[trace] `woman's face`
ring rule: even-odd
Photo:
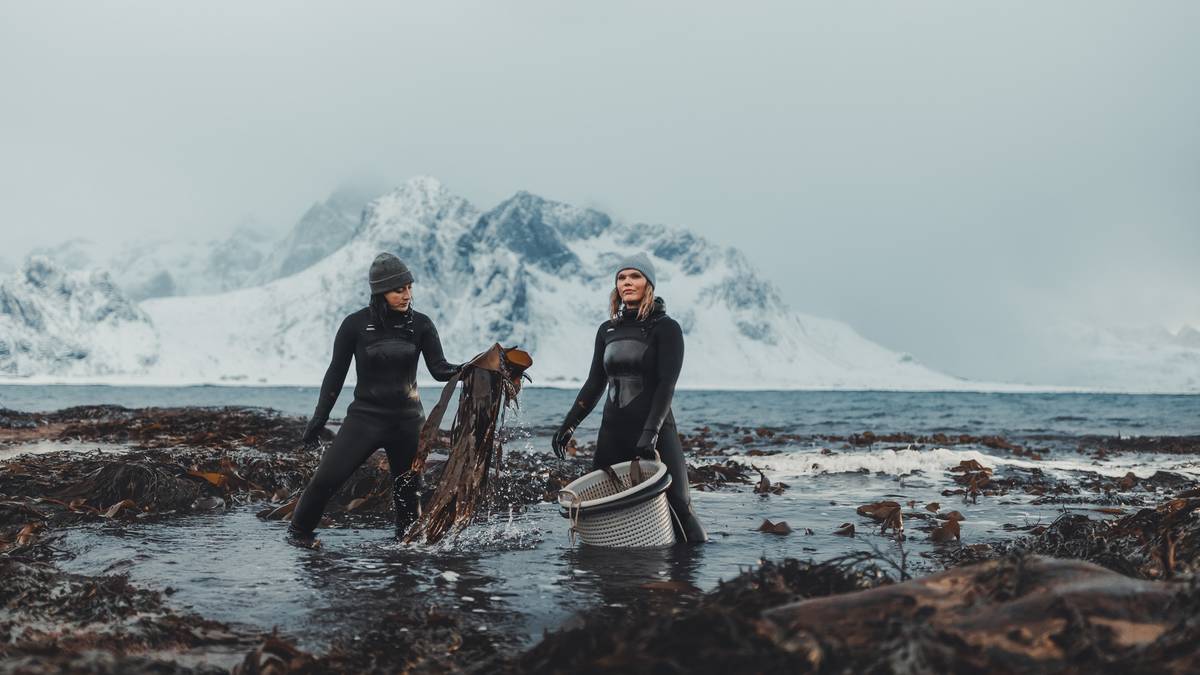
[[[616,285],[621,301],[628,306],[636,306],[641,302],[645,295],[647,280],[641,272],[635,269],[624,269],[617,274]]]
[[[412,296],[412,284],[410,283],[400,288],[385,292],[384,297],[388,305],[392,310],[399,311],[407,311],[411,302]]]

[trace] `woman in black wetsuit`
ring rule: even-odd
[[[704,542],[708,538],[691,508],[686,464],[671,408],[672,397],[682,365],[684,348],[681,327],[666,314],[664,300],[655,297],[655,275],[652,263],[644,253],[623,260],[618,269],[609,309],[611,319],[600,325],[595,340],[594,352],[588,377],[552,442],[555,453],[562,458],[576,428],[595,406],[607,386],[608,393],[593,461],[594,468],[630,460],[637,456],[653,460],[656,449],[673,476],[667,498],[679,521],[676,526],[682,539],[690,543]]]
[[[302,439],[305,444],[315,443],[341,390],[352,358],[356,364],[357,381],[353,399],[342,425],[295,508],[289,530],[291,536],[309,543],[329,499],[361,464],[380,446],[386,451],[392,476],[397,535],[403,532],[417,516],[419,501],[419,476],[409,475],[424,417],[416,381],[418,355],[423,353],[429,373],[438,381],[448,381],[461,368],[446,362],[437,331],[429,317],[411,308],[413,275],[401,260],[388,253],[380,253],[372,263],[369,274],[371,305],[346,316],[336,334],[332,359],[322,384],[318,403]]]

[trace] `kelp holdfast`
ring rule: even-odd
[[[571,521],[570,534],[573,543],[577,536],[582,543],[595,546],[625,548],[670,546],[676,542],[672,521],[674,517],[667,500],[666,492],[672,481],[668,467],[660,461],[635,459],[593,471],[573,481],[559,492],[558,500],[562,515]]]

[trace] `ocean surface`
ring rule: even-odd
[[[1159,469],[1200,478],[1200,461],[1187,455],[1118,454],[1099,459],[1076,450],[1091,436],[1200,435],[1200,396],[1093,394],[679,391],[673,406],[681,433],[708,426],[736,458],[745,431],[761,427],[801,437],[797,441],[769,446],[779,454],[739,457],[790,487],[780,495],[755,495],[750,485],[692,494],[697,513],[713,539],[705,546],[653,551],[603,551],[572,545],[556,507],[547,503],[524,511],[492,513],[488,521],[435,548],[397,545],[388,529],[330,529],[322,532],[324,549],[312,552],[285,544],[283,524],[258,520],[253,507],[187,516],[164,524],[97,524],[69,531],[61,546],[73,556],[59,565],[83,573],[126,572],[139,585],[175,589],[170,601],[207,617],[269,630],[276,626],[308,649],[322,649],[338,636],[352,635],[416,599],[470,609],[480,631],[514,631],[533,641],[545,631],[569,624],[580,611],[600,605],[621,609],[648,581],[679,581],[706,590],[765,559],[800,558],[826,559],[846,552],[871,550],[917,574],[936,569],[927,535],[913,530],[903,544],[855,514],[858,505],[880,500],[935,502],[963,512],[963,545],[1020,536],[1004,526],[1049,523],[1065,511],[1084,511],[1097,518],[1096,503],[1034,504],[1034,497],[1016,493],[967,503],[942,491],[954,487],[947,469],[968,458],[990,467],[1035,467],[1068,481],[1091,475],[1147,477]],[[0,385],[0,408],[48,411],[77,405],[170,406],[261,406],[301,417],[312,411],[317,388],[37,386]],[[519,410],[506,416],[516,438],[507,447],[549,454],[548,438],[575,397],[573,391],[530,388],[522,393]],[[819,436],[847,436],[868,431],[1003,437],[1044,454],[1040,461],[973,444],[946,447],[883,443],[854,448]],[[785,537],[755,531],[764,519],[787,521],[795,532]],[[600,416],[597,410],[577,432],[581,441],[593,440]],[[847,521],[859,529],[854,538],[832,534]],[[333,414],[340,417],[352,396],[348,387]],[[427,411],[439,390],[421,389]],[[725,457],[689,457],[693,465],[721,461]],[[23,450],[5,449],[0,460]],[[93,450],[87,443],[63,448]]]

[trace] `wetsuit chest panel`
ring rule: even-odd
[[[415,381],[420,353],[416,334],[411,325],[404,324],[389,326],[382,331],[376,323],[370,321],[359,334],[358,359],[358,384],[355,391],[356,401],[353,405],[356,410],[382,412],[410,409],[419,411],[419,395]]]
[[[645,374],[647,370],[646,358],[651,346],[640,326],[616,327],[612,332],[607,334],[603,360],[605,371],[609,378],[608,397],[609,402],[623,408],[635,400],[646,388]]]
[[[410,340],[400,336],[382,336],[367,343],[364,349],[368,362],[372,368],[384,369],[388,371],[402,369],[411,362],[415,366],[419,352],[418,346]]]
[[[409,370],[415,370],[419,354],[419,348],[411,319],[396,321],[388,321],[386,327],[373,321],[367,324],[360,335],[361,342],[367,363],[373,371],[388,373],[392,375],[400,375]]]

